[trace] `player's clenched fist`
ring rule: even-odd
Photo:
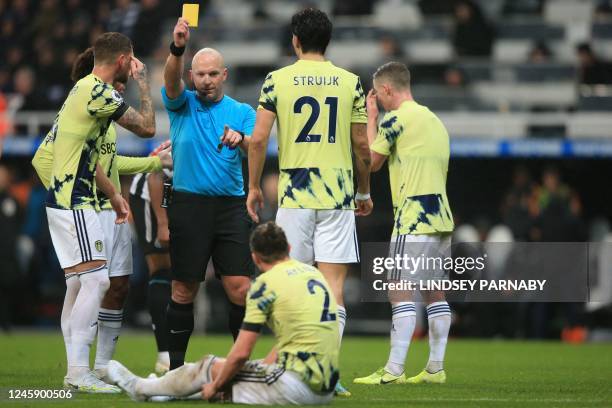
[[[173,35],[173,39],[175,47],[182,47],[186,46],[186,45],[189,40],[189,28],[187,20],[183,18],[179,18],[174,28]]]

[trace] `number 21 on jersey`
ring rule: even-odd
[[[318,101],[314,97],[308,96],[302,96],[295,101],[293,112],[301,115],[304,105],[309,105],[311,109],[310,116],[295,140],[295,143],[317,143],[321,141],[321,134],[312,134],[310,133],[317,121],[321,111],[321,107]],[[338,97],[326,97],[324,104],[329,106],[328,140],[329,143],[335,143],[336,137],[336,128],[338,104]]]

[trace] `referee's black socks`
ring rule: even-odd
[[[193,303],[185,304],[179,304],[170,299],[167,310],[166,317],[166,322],[168,329],[168,341],[170,360],[170,371],[183,365],[189,340],[194,328],[194,322]]]
[[[154,272],[149,280],[148,289],[148,308],[151,316],[153,329],[156,341],[158,352],[168,352],[168,329],[166,323],[166,312],[171,294],[171,282],[169,269],[161,269]]]
[[[230,301],[229,324],[229,328],[235,342],[236,341],[242,324],[245,313],[245,306],[238,305]]]

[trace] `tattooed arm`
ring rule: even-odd
[[[126,111],[116,122],[123,127],[141,137],[148,138],[154,136],[156,130],[155,123],[155,113],[150,93],[149,85],[147,79],[147,69],[145,65],[137,59],[133,57],[132,64],[131,74],[137,83],[140,91],[140,110],[138,111],[130,107]]]

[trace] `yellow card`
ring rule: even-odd
[[[186,19],[190,27],[198,27],[199,8],[199,4],[183,4],[182,18]]]

